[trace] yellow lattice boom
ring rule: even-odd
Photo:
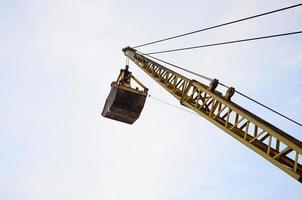
[[[230,91],[225,95],[215,89],[212,85],[208,86],[195,80],[190,79],[165,67],[158,63],[153,61],[129,47],[123,49],[125,55],[129,58],[146,73],[181,102],[180,103],[189,108],[208,120],[210,122],[220,128],[240,142],[254,151],[266,159],[292,177],[302,183],[302,166],[300,157],[302,153],[302,142],[288,134],[264,120],[235,103],[230,100]]]

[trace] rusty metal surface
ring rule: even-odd
[[[144,106],[147,94],[143,92],[138,92],[137,90],[130,88],[125,89],[125,88],[115,82],[114,81],[111,85],[111,90],[107,98],[102,112],[102,116],[108,118],[116,120],[122,122],[130,124],[134,123],[139,117],[142,110]]]

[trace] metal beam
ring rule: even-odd
[[[214,90],[210,90],[209,86],[203,84],[195,80],[192,80],[161,65],[147,58],[133,49],[128,47],[123,49],[125,55],[165,89],[169,92],[185,106],[199,114],[210,122],[226,132],[237,140],[257,153],[269,161],[289,175],[300,182],[302,182],[302,165],[300,157],[302,153],[302,142],[288,134],[240,106],[221,94],[221,92]],[[227,113],[222,112],[227,108]],[[293,156],[288,156],[291,151]],[[264,137],[259,139],[262,134]]]

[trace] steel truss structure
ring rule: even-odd
[[[192,80],[165,67],[147,58],[143,55],[139,53],[134,49],[128,47],[123,49],[125,55],[130,58],[133,62],[175,97],[179,100],[181,104],[191,109],[215,125],[223,130],[243,144],[251,149],[269,161],[295,179],[302,183],[302,163],[301,159],[302,149],[302,142],[274,126],[252,113],[243,108],[230,100],[233,93],[232,88],[227,91],[225,95],[215,89],[217,84],[217,80],[213,81],[209,86],[203,84],[195,80]]]

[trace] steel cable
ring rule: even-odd
[[[282,37],[290,35],[302,34],[302,31],[297,31],[295,32],[291,32],[279,34],[264,36],[256,37],[252,38],[248,38],[244,39],[236,40],[229,41],[216,43],[202,45],[196,46],[187,47],[174,49],[158,51],[154,52],[145,53],[144,55],[149,55],[167,53],[172,52],[189,50],[194,49],[210,47],[215,46],[219,46],[223,45],[230,44],[238,43],[251,41],[260,40],[272,38],[278,37]]]
[[[182,108],[182,107],[177,106],[167,102],[158,98],[154,97],[150,95],[148,97],[159,102],[170,106],[171,107],[173,107],[181,110],[191,114],[199,116],[198,114]]]
[[[278,9],[263,13],[240,19],[228,22],[205,28],[181,34],[175,36],[169,37],[151,42],[139,45],[134,46],[133,48],[137,48],[153,44],[166,41],[169,40],[185,36],[201,32],[217,28],[232,24],[256,18],[283,11],[295,8],[301,6],[302,6],[302,2],[298,4],[294,5]]]
[[[302,127],[302,123],[298,122],[297,121],[292,119],[273,109],[260,102],[237,90],[235,90],[236,93],[259,105],[280,116]],[[207,80],[210,81],[214,80],[208,77],[184,68],[171,63],[155,57],[148,55],[146,55],[146,56],[171,66],[175,68],[179,69],[197,76]],[[228,86],[224,84],[219,82],[219,86],[220,85],[226,88],[230,88]]]

